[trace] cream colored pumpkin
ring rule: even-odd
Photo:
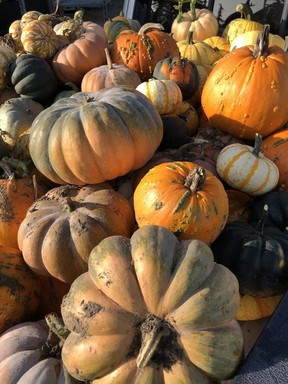
[[[244,33],[237,36],[232,42],[230,46],[230,51],[234,51],[233,50],[243,46],[249,45],[253,45],[254,46],[257,40],[258,34],[259,36],[259,32],[258,30],[256,31],[248,31]],[[285,44],[285,40],[280,36],[278,35],[269,33],[269,46],[277,45],[284,49]]]
[[[231,144],[223,148],[219,154],[216,161],[216,169],[219,175],[227,184],[236,189],[247,193],[251,195],[261,195],[268,192],[276,187],[279,179],[279,171],[277,165],[272,161],[265,157],[260,151],[262,139],[261,135],[256,134],[254,147],[244,144],[237,143]]]
[[[167,114],[171,113],[175,110],[177,105],[183,101],[182,93],[180,88],[176,82],[172,80],[160,80],[152,78],[147,81],[140,84],[135,89],[140,92],[149,98],[160,114]]]
[[[237,18],[233,20],[225,27],[225,28],[222,33],[222,37],[224,37],[231,44],[234,39],[239,35],[249,31],[261,31],[263,28],[263,24],[247,19]]]

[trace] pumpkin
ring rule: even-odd
[[[9,247],[18,248],[17,235],[20,224],[25,217],[27,211],[31,204],[39,197],[43,195],[47,192],[47,188],[38,182],[30,176],[26,175],[27,171],[24,164],[14,159],[4,158],[0,162],[0,167],[5,172],[1,174],[0,183],[0,245]]]
[[[210,65],[196,64],[197,72],[198,70],[199,80],[198,86],[196,89],[194,93],[187,101],[195,108],[199,108],[201,105],[201,97],[203,88],[207,78],[211,71],[214,65]]]
[[[16,54],[14,50],[8,46],[4,45],[0,45],[0,90],[4,89],[10,79],[9,66],[16,58]]]
[[[250,205],[251,205],[253,201],[253,197],[245,192],[234,189],[227,188],[226,191],[228,197],[229,207],[229,214],[227,220],[226,225],[236,220],[242,220],[247,221],[251,218],[251,214]]]
[[[260,220],[256,222],[250,221],[248,222],[236,220],[226,225],[224,229],[211,246],[216,261],[230,269],[234,273],[238,280],[240,293],[260,297],[268,297],[278,295],[287,291],[288,285],[287,273],[288,269],[288,242],[287,233],[285,233],[275,226],[271,225],[265,225],[265,221],[268,216],[269,208],[266,204],[263,209],[263,214]]]
[[[192,162],[176,162],[168,162],[157,165],[145,174],[137,186],[134,192],[134,207],[136,220],[139,227],[152,224],[157,225],[161,225],[169,229],[181,239],[186,239],[197,238],[209,244],[213,242],[224,227],[226,223],[229,211],[228,202],[228,198],[221,181],[210,172]]]
[[[188,38],[189,30],[193,29],[194,39],[198,41],[202,41],[207,38],[213,36],[217,35],[218,30],[219,26],[218,21],[216,17],[213,12],[206,8],[198,9],[196,7],[196,0],[192,0],[190,3],[190,11],[182,13],[182,9],[181,5],[177,16],[173,22],[171,28],[171,32],[173,37],[177,42]],[[179,2],[180,4],[183,2]]]
[[[218,52],[214,50],[211,46],[203,41],[198,41],[194,39],[194,35],[192,31],[190,31],[187,39],[178,41],[177,44],[179,51],[181,57],[187,59],[191,61],[195,64],[209,65],[213,65],[218,59],[219,61],[219,56]]]
[[[219,59],[224,56],[228,53],[230,52],[230,44],[226,39],[221,36],[212,36],[203,40],[206,44],[210,45],[218,55]]]
[[[182,93],[180,88],[175,81],[171,80],[160,80],[152,78],[147,81],[140,83],[135,89],[140,92],[146,96],[156,108],[160,115],[172,113],[176,109],[177,105],[183,101]]]
[[[159,151],[163,151],[165,149],[170,148],[177,148],[182,145],[191,141],[191,136],[193,136],[194,131],[188,123],[182,118],[174,113],[173,114],[163,115],[162,117],[164,134],[163,132],[163,138],[158,148]]]
[[[138,32],[134,31],[124,31],[118,35],[111,47],[111,57],[113,62],[117,64],[123,64],[137,72],[141,79],[141,81],[147,81],[153,74],[154,68],[159,61],[167,57],[174,57],[179,55],[179,51],[176,42],[168,33],[164,32],[161,24],[153,23],[147,23],[142,26]]]
[[[239,304],[238,282],[234,275],[224,267],[214,263],[213,255],[209,247],[199,240],[180,241],[166,228],[151,225],[143,227],[134,232],[131,239],[120,236],[112,236],[105,239],[94,248],[90,254],[88,271],[77,278],[72,284],[68,294],[64,298],[61,307],[62,316],[65,326],[70,332],[63,345],[62,354],[63,363],[72,376],[81,380],[94,380],[93,383],[109,383],[116,378],[116,382],[136,384],[141,382],[166,384],[175,382],[212,384],[215,379],[224,379],[231,377],[242,361],[243,341],[241,329],[234,317]]]
[[[20,95],[15,91],[14,87],[7,85],[6,87],[1,90],[0,91],[0,107],[8,100],[9,100],[13,98],[20,97]]]
[[[80,186],[69,185],[52,188],[41,198],[31,204],[24,219],[21,223],[18,233],[18,243],[24,259],[30,268],[39,275],[52,276],[67,284],[71,284],[76,277],[87,270],[87,263],[90,251],[105,237],[117,234],[125,236],[130,236],[134,227],[135,222],[133,210],[129,202],[107,184]]]
[[[4,332],[10,327],[23,321],[32,320],[37,313],[39,302],[40,283],[37,278],[24,261],[21,252],[17,249],[12,247],[0,246],[0,272],[1,276],[0,295],[0,334]],[[4,349],[1,350],[3,353]]]
[[[216,168],[219,175],[227,184],[234,188],[254,196],[264,194],[274,189],[278,183],[279,177],[279,171],[277,165],[272,161],[264,156],[260,151],[262,140],[262,136],[256,133],[254,147],[245,144],[237,143],[231,144],[222,149],[217,158],[216,164]]]
[[[257,31],[250,31],[243,33],[239,35],[231,42],[230,49],[231,51],[240,47],[247,45],[255,45],[259,34],[259,33],[258,29]],[[283,49],[284,49],[285,45],[285,41],[281,36],[274,34],[269,33],[269,46],[277,45]]]
[[[31,157],[37,169],[46,177],[56,183],[61,184],[69,183],[74,184],[95,184],[108,180],[112,180],[144,165],[152,156],[162,140],[163,134],[163,125],[160,115],[149,99],[138,91],[114,87],[104,89],[94,93],[79,92],[67,98],[61,99],[42,111],[32,123],[29,147]]]
[[[21,42],[23,46],[24,52],[32,54],[41,57],[48,60],[52,58],[58,50],[58,39],[56,33],[50,25],[43,21],[37,20],[33,20],[26,24],[22,27],[21,36]]]
[[[259,37],[259,41],[254,46],[245,46],[231,52],[217,62],[204,84],[201,101],[204,112],[212,125],[235,136],[253,141],[256,133],[262,134],[263,138],[282,127],[288,120],[288,111],[283,97],[286,93],[288,85],[288,56],[279,46],[268,47],[269,24],[265,26]]]
[[[9,36],[13,39],[14,43],[14,49],[16,53],[24,52],[24,49],[21,40],[21,35],[22,29],[21,24],[21,20],[14,20],[9,26],[8,32]]]
[[[89,21],[84,21],[82,25],[83,31],[79,37],[66,46],[65,46],[56,53],[52,60],[52,67],[59,81],[64,84],[68,82],[72,82],[76,84],[80,84],[84,75],[93,68],[105,64],[106,60],[104,48],[108,48],[108,41],[102,26]]]
[[[123,12],[119,15],[105,21],[103,28],[107,36],[109,44],[113,43],[120,32],[127,30],[132,30],[138,32],[141,27],[141,25],[139,21],[135,19],[127,18],[129,17],[124,17]]]
[[[271,316],[272,315],[283,296],[283,293],[278,295],[269,297],[257,297],[249,295],[241,295],[240,300],[240,305],[236,314],[236,319],[239,321],[251,321]]]
[[[288,130],[285,128],[276,131],[265,137],[262,141],[261,150],[264,156],[265,156],[276,164],[279,170],[279,179],[278,183],[277,188],[284,190],[288,190],[288,162],[286,157],[288,149]]]
[[[0,379],[2,383],[5,383],[40,384],[45,382],[51,384],[80,384],[80,382],[70,376],[63,365],[61,358],[61,343],[56,335],[50,332],[45,320],[42,320],[22,322],[8,329],[0,338],[0,345],[1,349],[0,356]]]
[[[94,68],[87,72],[84,76],[81,83],[81,92],[96,92],[104,88],[115,87],[119,87],[123,86],[130,89],[135,89],[141,82],[139,75],[134,71],[125,65],[112,63],[108,48],[105,48],[105,51],[107,62],[108,63]]]
[[[199,76],[197,68],[195,64],[191,61],[185,58],[176,57],[170,58],[169,57],[161,60],[157,63],[154,69],[153,74],[153,78],[160,80],[171,80],[175,81],[180,88],[182,93],[183,100],[189,99],[195,92],[198,87],[199,81]]]
[[[20,21],[21,29],[28,23],[34,20],[36,20],[43,14],[39,11],[35,10],[30,10],[22,14]]]
[[[13,64],[12,69],[11,81],[17,93],[21,95],[24,98],[29,98],[41,103],[46,103],[56,94],[58,86],[56,77],[51,67],[45,59],[39,56],[28,54],[23,54],[17,58]]]

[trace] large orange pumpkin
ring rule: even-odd
[[[288,120],[288,111],[285,100],[288,87],[288,55],[278,46],[268,47],[269,25],[265,25],[259,36],[259,41],[254,46],[245,46],[231,52],[217,62],[204,84],[201,101],[204,112],[212,125],[235,136],[250,140],[254,139],[256,132],[265,137],[283,126]]]
[[[145,174],[136,187],[134,194],[134,206],[136,221],[140,227],[151,224],[164,226],[173,232],[181,239],[189,239],[194,238],[199,239],[207,243],[212,243],[216,238],[224,227],[226,223],[229,211],[228,198],[221,181],[209,171],[191,162],[177,162],[168,162],[157,165]]]
[[[175,40],[168,34],[163,31],[163,27],[159,24],[151,23],[147,23],[142,26],[138,32],[130,30],[121,32],[117,37],[114,42],[111,49],[111,60],[117,64],[124,64],[138,73],[142,81],[145,81],[152,77],[155,66],[161,60],[167,57],[172,57],[179,56],[179,51]]]

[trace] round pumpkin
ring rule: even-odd
[[[149,99],[138,91],[122,88],[112,87],[93,93],[79,92],[67,98],[61,99],[42,111],[32,123],[29,147],[32,160],[39,171],[49,179],[59,184],[71,183],[80,185],[87,184],[94,184],[114,179],[142,166],[150,159],[162,140],[163,134],[163,125],[160,115]]]
[[[124,17],[123,13],[119,15],[105,21],[103,28],[107,36],[109,44],[113,43],[120,32],[127,30],[133,30],[137,32],[138,32],[141,27],[141,25],[139,21],[138,20],[125,17]]]
[[[258,42],[254,46],[245,46],[231,52],[218,61],[205,82],[202,93],[201,103],[205,114],[213,126],[239,137],[249,140],[254,140],[256,133],[262,134],[263,138],[282,127],[288,120],[288,112],[284,98],[288,85],[288,56],[279,46],[268,47],[269,25],[266,25],[260,33]]]
[[[51,384],[80,384],[80,382],[70,376],[63,365],[61,358],[61,343],[58,337],[54,334],[50,332],[45,320],[41,320],[36,321],[22,322],[8,329],[0,338],[0,379],[2,383],[40,384],[45,382]]]
[[[257,38],[259,34],[259,33],[258,29],[257,31],[250,31],[243,33],[239,35],[232,41],[230,45],[230,49],[231,51],[240,47],[247,45],[251,45],[255,46],[256,42],[257,42]],[[283,49],[284,49],[285,45],[285,41],[281,36],[274,34],[269,33],[269,46],[277,45]]]
[[[131,239],[120,236],[113,236],[105,239],[94,248],[90,254],[88,272],[81,275],[73,282],[69,291],[62,302],[61,311],[65,326],[70,332],[64,343],[62,351],[63,362],[69,373],[74,377],[81,380],[96,380],[92,383],[107,383],[116,378],[116,382],[136,384],[141,382],[170,384],[181,381],[186,384],[198,383],[211,384],[216,380],[228,379],[232,376],[242,360],[243,338],[240,326],[234,318],[239,305],[238,281],[227,268],[215,263],[210,248],[200,240],[180,241],[168,230],[157,226],[146,226],[133,233]]]
[[[8,247],[0,245],[0,273],[1,277],[0,294],[0,332],[1,334],[11,327],[23,321],[28,321],[33,319],[36,315],[38,309],[39,303],[40,282],[24,261],[21,253],[18,248]],[[2,353],[5,349],[1,349]]]
[[[115,235],[131,236],[135,222],[133,210],[129,202],[107,184],[80,186],[69,185],[52,188],[45,195],[30,206],[25,217],[21,223],[18,233],[18,243],[24,258],[29,267],[39,275],[52,276],[67,284],[71,284],[76,277],[87,270],[87,263],[90,251],[105,237]]]
[[[81,92],[96,92],[104,88],[115,87],[119,87],[123,86],[130,89],[135,89],[141,82],[139,75],[134,71],[125,65],[112,63],[108,48],[105,48],[105,51],[107,62],[108,63],[94,68],[87,72],[84,76],[81,83]]]
[[[167,57],[174,57],[179,55],[179,51],[175,40],[167,33],[163,31],[162,25],[153,23],[147,23],[142,26],[138,32],[134,31],[124,31],[118,35],[111,47],[111,57],[113,62],[117,64],[124,64],[138,73],[142,81],[147,81],[153,74],[154,68],[159,61]]]
[[[157,225],[161,225],[169,229],[181,239],[189,239],[194,238],[199,239],[209,244],[213,242],[224,227],[226,223],[229,211],[228,198],[221,181],[210,172],[192,162],[168,162],[157,165],[148,171],[140,181],[135,190],[134,195],[134,207],[136,220],[139,227],[152,224]]]

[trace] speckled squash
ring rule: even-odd
[[[63,362],[69,373],[74,377],[81,380],[92,380],[93,384],[109,383],[113,382],[135,384],[144,382],[148,383],[167,384],[182,382],[186,384],[198,383],[207,384],[232,377],[242,360],[243,340],[240,326],[234,318],[239,305],[238,282],[234,275],[224,267],[215,263],[210,248],[203,242],[196,240],[179,242],[175,236],[166,228],[155,226],[146,226],[139,229],[129,238],[114,236],[105,239],[93,249],[90,255],[88,272],[80,276],[73,282],[69,292],[62,302],[61,311],[64,324],[71,332],[64,342],[62,353]],[[101,311],[95,309],[101,307]]]

